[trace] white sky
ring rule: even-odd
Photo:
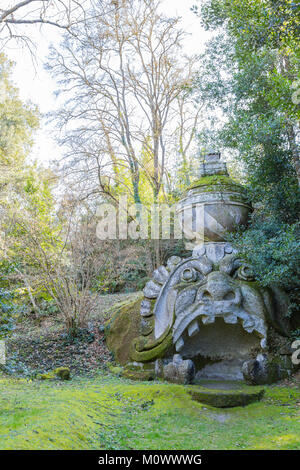
[[[51,44],[58,44],[60,37],[60,30],[54,27],[48,26],[37,28],[30,26],[25,26],[30,29],[30,33],[37,45],[37,63],[33,65],[32,58],[27,50],[12,49],[7,47],[5,51],[6,55],[16,62],[13,74],[13,81],[20,91],[21,100],[30,101],[38,105],[41,113],[45,114],[56,108],[56,101],[54,92],[58,87],[56,82],[44,68],[43,66],[47,60],[48,48]],[[201,29],[198,18],[189,9],[196,3],[195,0],[164,0],[162,5],[164,13],[170,16],[178,15],[182,17],[182,22],[181,27],[191,35],[186,40],[185,49],[188,54],[201,52],[204,42],[209,38],[209,33]],[[52,133],[52,126],[46,122],[44,117],[41,123],[41,128],[38,132],[35,139],[36,143],[32,152],[32,158],[36,159],[45,163],[58,158],[62,157],[62,150],[55,144],[55,137]]]

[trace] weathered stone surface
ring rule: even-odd
[[[264,354],[259,354],[256,359],[250,361],[244,362],[242,369],[245,380],[249,383],[256,385],[270,384],[278,381],[284,378],[288,377],[291,371],[288,367],[288,364],[285,364],[284,361],[279,358],[277,360],[269,358]]]
[[[264,389],[259,388],[255,387],[242,387],[238,390],[208,389],[204,387],[192,386],[188,390],[194,400],[204,404],[219,408],[235,407],[240,406],[245,406],[251,403],[261,400],[264,394]]]
[[[196,320],[200,320],[205,324],[214,323],[217,318],[222,318],[224,323],[233,324],[241,324],[246,332],[250,333],[254,332],[260,340],[266,337],[265,308],[261,296],[257,290],[248,285],[244,285],[239,279],[234,279],[226,273],[218,271],[213,271],[200,281],[195,300],[190,306],[186,301],[184,310],[179,313],[175,312],[176,318],[173,329],[173,335],[174,343],[185,334],[185,333]],[[188,296],[185,292],[185,300]],[[180,306],[177,300],[176,306]]]
[[[147,282],[147,283],[143,291],[146,298],[152,299],[157,298],[160,292],[161,288],[161,287],[151,280],[152,281]]]
[[[124,369],[122,376],[129,379],[134,380],[146,381],[150,381],[154,380],[155,376],[155,375],[154,371],[140,370],[135,370],[133,371],[128,369]]]
[[[149,381],[154,380],[155,376],[155,364],[153,363],[149,363],[143,364],[145,363],[131,362],[133,363],[128,363],[123,369],[121,375],[126,378],[133,380]]]
[[[191,323],[188,328],[188,335],[191,337],[195,336],[199,331],[199,329],[200,329],[197,321],[195,321]]]
[[[167,267],[172,271],[177,265],[177,264],[181,262],[181,258],[178,256],[172,256],[168,259],[167,263]]]
[[[236,368],[233,375],[230,371],[230,377],[242,378],[242,364],[253,360],[258,354],[268,350],[267,340],[268,320],[271,316],[266,310],[272,308],[271,293],[268,294],[269,305],[266,307],[264,291],[253,281],[253,273],[228,244],[223,244],[220,256],[211,255],[212,251],[208,251],[216,263],[207,257],[206,253],[199,258],[191,257],[180,261],[176,258],[174,268],[170,271],[167,279],[161,289],[157,300],[145,299],[141,309],[148,315],[153,312],[155,323],[154,338],[146,342],[136,339],[131,357],[139,361],[155,361],[158,357],[163,358],[173,343],[173,355],[176,351],[185,359],[201,358],[211,362],[209,366],[204,362],[196,372],[203,371],[213,377],[216,372],[220,373],[223,368],[224,378],[228,377],[227,370]],[[165,366],[170,381],[176,374],[176,368],[172,365]],[[141,323],[141,330],[143,334],[151,333],[145,317]],[[272,322],[276,322],[275,314]],[[217,363],[221,366],[212,366]],[[273,378],[277,375],[271,374]]]
[[[48,372],[43,374],[39,374],[38,377],[41,380],[53,380],[57,379],[64,380],[70,380],[71,376],[70,373],[70,369],[67,367],[60,367]]]
[[[166,280],[167,280],[169,276],[169,271],[164,267],[166,266],[160,266],[160,267],[156,269],[153,273],[153,276],[154,280],[160,284],[164,284]]]
[[[152,311],[151,309],[152,305],[150,300],[146,299],[143,299],[141,303],[140,312],[141,316],[146,317],[152,315]]]
[[[142,318],[140,325],[140,331],[143,336],[148,336],[152,332],[154,327],[153,325],[153,321],[151,317],[149,319],[149,317],[147,318]]]
[[[163,378],[171,382],[176,383],[187,384],[192,382],[194,378],[195,373],[195,369],[193,361],[189,360],[183,360],[179,354],[173,355],[173,361],[163,367]]]
[[[142,337],[138,337],[133,340],[131,346],[131,351],[130,356],[132,360],[136,361],[145,362],[145,363],[154,361],[159,358],[165,357],[168,353],[172,347],[172,334],[171,330],[167,330],[160,338],[156,339]]]
[[[238,356],[237,358],[228,359],[224,359],[214,362],[209,362],[197,372],[195,376],[194,383],[199,384],[204,380],[239,381],[244,381],[242,370],[243,360]]]
[[[112,351],[115,361],[122,365],[125,364],[131,360],[131,354],[130,356],[133,341],[140,333],[140,309],[142,297],[142,293],[140,297],[116,304],[113,306],[111,319],[107,323],[105,329],[105,334],[108,347]]]
[[[284,336],[289,336],[290,332],[294,328],[293,321],[287,314],[289,306],[289,299],[286,293],[274,286],[263,290],[263,294],[267,312],[267,317],[269,322],[274,328],[279,333]]]

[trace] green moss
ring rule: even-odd
[[[134,380],[149,381],[154,380],[155,376],[155,375],[154,371],[148,370],[130,370],[126,368],[125,368],[122,374],[123,377]]]
[[[119,366],[117,366],[109,365],[108,368],[112,373],[118,376],[121,376],[123,372],[123,368]]]
[[[139,337],[132,343],[131,356],[131,360],[139,362],[150,362],[154,361],[159,358],[163,357],[167,351],[171,348],[173,343],[172,340],[172,331],[168,330],[167,334],[163,335],[162,337],[155,341],[150,342],[140,341]],[[142,346],[144,350],[139,350]]]
[[[239,279],[239,283],[242,285],[244,285],[253,289],[259,293],[261,296],[262,290],[262,288],[257,281],[248,281]]]
[[[193,400],[186,386],[153,382],[131,382],[130,380],[103,373],[93,378],[80,378],[74,377],[72,381],[58,382],[17,380],[0,376],[0,449],[40,450],[120,449],[171,450],[226,449],[300,449],[299,420],[299,411],[300,391],[297,387],[265,386],[265,395],[262,400],[243,407],[216,409]]]
[[[54,369],[54,370],[47,373],[41,374],[39,374],[37,378],[41,380],[54,380],[59,378],[61,380],[70,380],[70,369],[67,367],[61,367]]]
[[[152,361],[152,363],[140,363],[136,364],[132,363],[127,364],[123,371],[122,372],[122,376],[129,379],[147,381],[156,379],[155,378],[155,365]]]
[[[53,371],[55,375],[61,379],[62,380],[70,380],[70,369],[67,367],[59,367]]]
[[[188,390],[194,400],[215,407],[220,408],[224,408],[241,406],[245,406],[251,403],[261,400],[264,394],[264,389],[255,387],[242,387],[238,390],[223,390],[209,389],[202,387],[193,386],[188,388]]]
[[[144,330],[141,327],[140,306],[143,295],[141,293],[140,298],[119,303],[114,306],[111,312],[111,318],[106,325],[105,331],[108,348],[112,351],[115,361],[120,364],[124,365],[131,361],[142,362],[152,362],[164,355],[172,345],[172,335],[169,329],[159,338],[155,340],[152,334],[154,323],[154,317],[146,318],[147,323]],[[141,331],[145,334],[140,337]]]
[[[140,323],[141,319],[140,314],[140,305],[143,298],[142,292],[138,298],[135,296],[134,300],[129,300],[116,304],[111,310],[111,317],[106,324],[105,330],[105,334],[108,348],[112,351],[114,358],[119,364],[123,365],[130,361],[131,343],[139,334]]]
[[[55,380],[57,378],[53,372],[52,370],[51,372],[40,374],[38,374],[37,378],[41,380]]]
[[[143,297],[143,293],[141,297],[132,301],[120,303],[114,306],[114,311],[112,317],[106,324],[106,333],[107,345],[114,355],[115,360],[122,365],[132,361],[141,362],[152,362],[164,355],[172,345],[172,337],[171,330],[167,330],[160,338],[154,340],[152,333],[154,325],[154,316],[145,319],[149,324],[149,330],[141,330],[140,304]],[[140,336],[141,332],[145,334]],[[152,302],[154,307],[155,301]]]
[[[146,318],[142,318],[140,321],[140,331],[141,335],[146,336],[148,336],[153,332],[154,328],[155,319],[154,315],[152,315]]]
[[[219,185],[226,188],[243,192],[246,191],[244,187],[238,183],[232,180],[229,176],[223,175],[213,175],[209,176],[204,176],[192,183],[187,189],[188,190],[198,188],[207,187],[208,192],[209,190],[214,190],[208,188],[212,186],[214,187]]]

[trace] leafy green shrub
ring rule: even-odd
[[[252,264],[256,278],[261,285],[266,286],[275,285],[283,289],[289,294],[291,301],[291,310],[296,313],[300,313],[300,223],[298,222],[290,225],[271,218],[263,221],[260,217],[254,217],[250,228],[231,237],[231,239],[237,247],[240,252],[242,257]]]
[[[41,312],[41,316],[46,317],[50,316],[54,316],[58,314],[59,313],[59,309],[57,305],[54,300],[50,300],[42,299],[39,303],[39,307]]]

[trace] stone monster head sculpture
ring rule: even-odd
[[[261,288],[255,281],[251,267],[245,263],[231,245],[225,242],[223,234],[234,230],[237,225],[246,223],[248,214],[251,209],[245,198],[243,188],[229,179],[225,165],[219,161],[219,154],[209,154],[201,168],[199,180],[179,203],[178,213],[187,226],[185,233],[194,235],[194,242],[189,241],[189,248],[194,248],[190,258],[171,257],[166,266],[161,266],[154,271],[152,280],[146,284],[140,312],[140,336],[133,341],[131,357],[135,365],[155,365],[155,374],[168,380],[186,382],[203,378],[245,379],[253,383],[263,383],[275,381],[288,372],[287,358],[279,355],[274,359],[274,354],[270,352],[271,345],[288,335],[290,327],[286,315],[288,308],[288,299],[284,293],[275,288]],[[200,217],[197,222],[194,217],[197,212]]]
[[[162,375],[164,366],[170,363],[175,353],[177,364],[179,358],[193,360],[193,365],[189,364],[199,378],[243,379],[243,368],[246,375],[247,364],[260,355],[268,354],[268,331],[270,327],[280,335],[287,335],[289,327],[283,313],[288,301],[285,295],[277,290],[259,288],[253,277],[251,267],[244,263],[230,245],[225,243],[216,245],[207,243],[200,249],[195,249],[192,257],[185,259],[171,256],[166,267],[162,266],[153,272],[153,280],[148,283],[144,290],[145,297],[141,304],[141,337],[134,342],[133,358],[139,362],[147,362],[156,361],[157,374]]]

